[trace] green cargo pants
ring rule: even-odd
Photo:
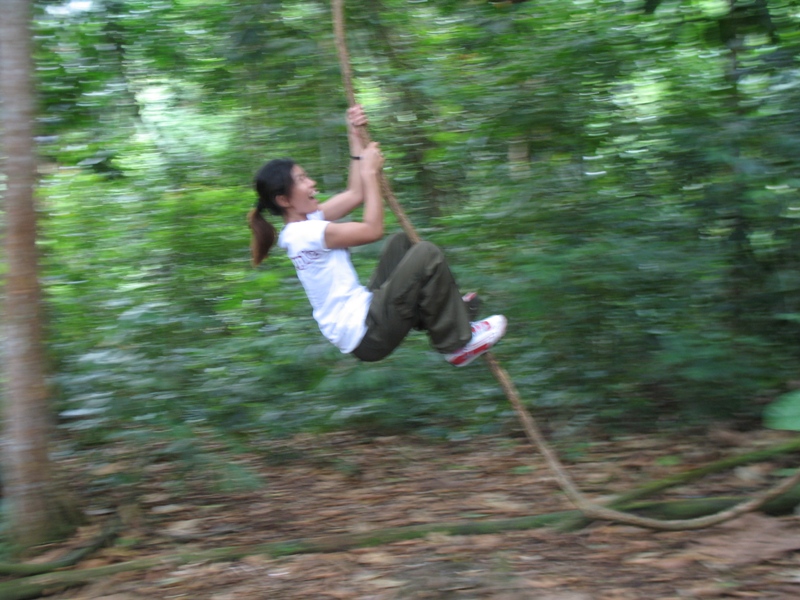
[[[367,334],[352,354],[362,361],[371,362],[381,360],[393,352],[413,328],[426,331],[434,348],[441,353],[453,352],[467,344],[471,338],[471,329],[467,309],[441,249],[429,242],[412,243],[404,233],[396,233],[387,239],[378,265],[368,285],[373,295],[367,318]]]

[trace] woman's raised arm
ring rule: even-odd
[[[325,220],[335,221],[345,216],[361,204],[364,198],[362,184],[360,158],[363,152],[363,146],[358,128],[367,125],[368,121],[361,106],[356,105],[347,110],[348,140],[351,159],[348,177],[348,185],[346,190],[333,196],[327,201],[321,204],[319,209],[323,211]]]
[[[364,210],[362,222],[330,223],[325,230],[325,242],[327,249],[346,248],[370,243],[379,240],[383,235],[384,218],[383,205],[379,182],[379,174],[384,160],[377,143],[371,142],[362,152],[361,160],[357,161],[360,165],[360,172],[364,197]]]

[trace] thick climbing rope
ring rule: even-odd
[[[564,493],[586,518],[604,520],[659,530],[674,531],[709,527],[759,509],[765,503],[789,490],[800,482],[800,469],[792,476],[785,479],[774,486],[724,511],[699,518],[676,520],[657,520],[619,511],[592,502],[579,490],[554,452],[550,447],[530,413],[525,407],[513,381],[491,352],[484,354],[486,363],[514,409],[530,442],[539,450]],[[352,108],[356,103],[351,65],[347,47],[344,17],[344,0],[332,0],[333,26],[342,79],[348,103]],[[392,191],[386,176],[381,172],[379,178],[383,197],[412,243],[420,242],[420,238]],[[366,127],[360,127],[360,134],[364,145],[371,141]]]

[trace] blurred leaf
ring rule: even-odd
[[[800,391],[795,391],[783,395],[773,402],[765,409],[764,416],[764,422],[765,426],[773,429],[800,431]]]

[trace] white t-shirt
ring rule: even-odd
[[[322,210],[307,215],[307,221],[287,223],[279,234],[278,245],[286,250],[295,267],[299,279],[304,288],[313,309],[313,316],[324,336],[345,353],[351,353],[359,344],[367,331],[366,319],[373,293],[360,284],[347,249],[326,249],[324,239],[325,229],[330,222],[324,220]]]

